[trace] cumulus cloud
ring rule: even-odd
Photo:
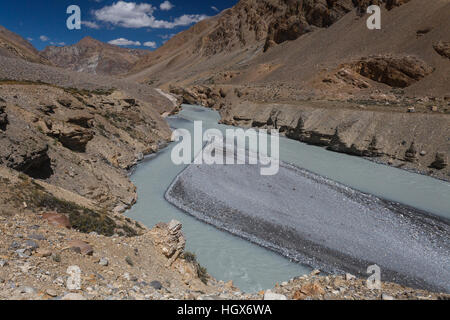
[[[148,42],[143,43],[143,47],[144,46],[151,48],[156,48],[157,46],[156,42],[152,41],[148,41]]]
[[[119,1],[109,6],[106,6],[94,12],[96,19],[103,22],[110,23],[117,26],[128,28],[141,28],[145,27],[156,28],[164,28],[169,29],[181,26],[186,26],[201,21],[209,16],[204,15],[194,14],[181,16],[172,21],[159,20],[154,17],[154,13],[156,8],[149,4],[144,3],[140,4],[132,2]]]
[[[50,40],[47,36],[43,35],[42,34],[39,38],[42,42],[46,42]]]
[[[120,46],[141,46],[141,43],[138,41],[134,41],[123,38],[117,38],[119,39],[112,40],[108,42],[110,44]]]
[[[89,28],[94,29],[100,29],[100,27],[96,22],[88,21],[82,21],[81,24]]]
[[[166,11],[170,10],[175,6],[169,1],[165,1],[160,4],[160,9]]]

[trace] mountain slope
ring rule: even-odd
[[[18,58],[33,62],[45,64],[50,64],[50,62],[39,54],[39,52],[26,40],[17,34],[14,33],[1,26],[0,27],[0,55],[5,57]]]
[[[321,81],[334,76],[335,71],[344,65],[350,65],[353,70],[358,61],[373,55],[415,56],[427,66],[434,69],[430,76],[424,76],[420,84],[406,89],[405,93],[443,95],[449,92],[447,84],[449,70],[448,61],[433,48],[441,41],[449,42],[448,30],[450,14],[450,2],[445,0],[431,0],[424,6],[421,0],[401,1],[360,1],[340,0],[335,1],[315,0],[292,0],[272,1],[242,0],[234,7],[174,37],[162,47],[146,56],[136,63],[130,78],[162,85],[178,83],[182,85],[201,84],[267,84],[284,83],[310,90],[315,96],[325,90],[327,94],[335,93],[336,84],[331,88]],[[382,2],[382,30],[368,30],[366,26],[367,15],[364,10],[369,4]],[[379,85],[376,81],[370,85],[372,89],[389,91],[392,86]],[[344,89],[356,94],[362,89],[345,83]],[[368,90],[361,90],[366,95]]]
[[[42,55],[52,62],[54,65],[74,71],[91,73],[103,75],[119,75],[127,72],[131,66],[143,56],[149,53],[145,50],[138,50],[123,48],[98,41],[90,37],[86,37],[75,45],[62,47],[50,46],[46,48],[42,51]]]

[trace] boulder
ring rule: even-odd
[[[69,229],[71,229],[72,225],[71,227],[70,219],[65,215],[54,212],[48,212],[43,214],[43,218],[46,220],[52,225]]]
[[[442,56],[446,58],[450,59],[450,42],[439,41],[438,43],[433,46],[436,52]]]
[[[68,247],[69,247],[76,252],[80,253],[84,255],[92,255],[94,250],[93,249],[89,244],[83,241],[79,240],[72,240],[68,242]]]
[[[271,290],[267,290],[264,295],[264,300],[272,301],[281,300],[287,300],[287,297],[281,294],[277,294],[272,292]]]

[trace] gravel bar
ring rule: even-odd
[[[259,165],[191,165],[179,174],[167,191],[165,197],[172,204],[200,220],[272,250],[296,261],[330,273],[348,272],[367,279],[367,267],[376,263],[381,269],[383,281],[390,281],[417,288],[446,292],[450,292],[450,225],[449,221],[400,204],[391,202],[363,193],[286,163],[281,163],[280,172],[274,176],[261,176]]]

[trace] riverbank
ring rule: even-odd
[[[279,129],[281,134],[290,139],[325,148],[330,151],[356,156],[394,167],[444,180],[450,182],[450,167],[448,163],[450,152],[450,145],[446,139],[450,134],[450,120],[448,101],[428,98],[410,98],[399,96],[373,95],[367,98],[357,97],[337,100],[299,95],[293,100],[289,94],[289,90],[281,90],[273,96],[273,88],[266,86],[247,85],[243,86],[231,85],[198,85],[184,88],[171,86],[171,92],[179,96],[184,103],[201,105],[218,111],[221,116],[221,123],[246,128]]]

